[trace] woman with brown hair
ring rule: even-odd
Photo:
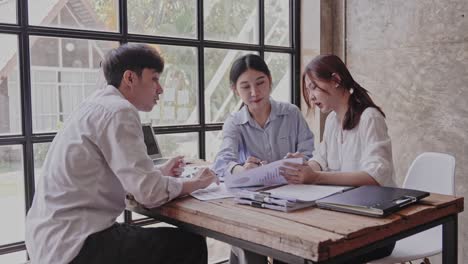
[[[355,186],[368,185],[395,186],[392,156],[391,141],[387,131],[384,112],[373,101],[366,90],[354,80],[346,66],[339,57],[332,55],[320,55],[313,59],[306,67],[303,76],[303,93],[305,101],[309,107],[317,106],[321,112],[328,114],[325,125],[323,139],[310,160],[304,164],[285,163],[285,167],[281,168],[280,173],[291,183],[343,185]],[[393,245],[389,247],[380,248],[364,256],[360,256],[350,263],[360,263],[390,255],[393,249]]]

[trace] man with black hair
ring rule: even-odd
[[[173,158],[157,169],[146,152],[138,111],[151,111],[163,91],[159,79],[164,67],[164,61],[153,47],[142,44],[126,44],[108,52],[102,65],[108,86],[97,91],[79,106],[66,122],[63,128],[54,138],[43,166],[42,176],[39,180],[33,202],[26,219],[26,247],[33,263],[181,263],[207,263],[207,250],[205,238],[176,228],[143,228],[131,225],[115,223],[116,219],[125,209],[125,194],[131,192],[137,201],[147,207],[159,206],[175,198],[206,187],[217,179],[210,169],[201,169],[193,179],[183,181],[177,177],[182,172],[182,156]]]

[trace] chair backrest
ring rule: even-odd
[[[405,188],[421,190],[430,192],[450,195],[454,195],[455,191],[455,186],[454,182],[455,178],[455,158],[449,154],[429,152],[425,152],[416,157],[411,165],[406,176],[403,186]]]

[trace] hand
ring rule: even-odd
[[[307,163],[303,164],[299,164],[287,162],[285,161],[284,166],[280,167],[279,173],[291,184],[315,184],[318,178],[319,174],[310,167]]]
[[[267,161],[263,161],[255,157],[251,156],[249,156],[242,167],[246,170],[254,168],[267,164]]]
[[[305,159],[305,155],[302,153],[298,152],[292,153],[288,152],[284,158],[300,158]]]
[[[217,182],[215,183],[219,185],[219,180],[215,173],[211,170],[208,168],[201,168],[192,179],[193,181],[197,182],[197,189],[201,189],[205,188],[211,184],[213,182]]]
[[[184,171],[185,163],[183,159],[185,157],[181,156],[177,156],[170,159],[162,165],[159,167],[162,172],[163,175],[170,176],[179,177],[182,173]]]

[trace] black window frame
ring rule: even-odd
[[[196,47],[198,54],[198,94],[199,124],[191,125],[158,126],[153,128],[156,134],[172,134],[190,132],[198,132],[199,158],[204,159],[206,146],[205,132],[222,130],[222,123],[205,123],[205,103],[204,90],[205,86],[204,69],[204,48],[213,48],[244,50],[258,52],[262,58],[265,52],[278,52],[291,55],[291,95],[292,103],[300,107],[301,98],[300,85],[301,78],[300,67],[300,0],[289,0],[290,47],[265,45],[264,40],[265,29],[264,28],[265,16],[264,12],[265,0],[259,0],[259,44],[249,44],[220,41],[204,40],[203,0],[197,0],[197,39],[154,36],[128,33],[127,6],[127,0],[118,0],[119,10],[119,27],[117,32],[108,32],[44,26],[28,25],[28,0],[16,0],[17,6],[17,24],[0,23],[0,34],[10,34],[18,38],[18,54],[21,103],[21,113],[22,135],[0,135],[0,146],[21,145],[23,149],[24,187],[25,195],[25,213],[29,210],[33,199],[35,186],[34,173],[34,158],[33,145],[39,143],[51,143],[56,133],[33,133],[31,86],[30,37],[52,37],[99,40],[116,41],[120,43],[137,42],[177,46]],[[24,242],[17,242],[0,246],[0,255],[21,251],[26,249]],[[125,210],[124,217],[125,222],[140,225],[155,223],[156,221],[148,218],[132,221],[132,214]]]

